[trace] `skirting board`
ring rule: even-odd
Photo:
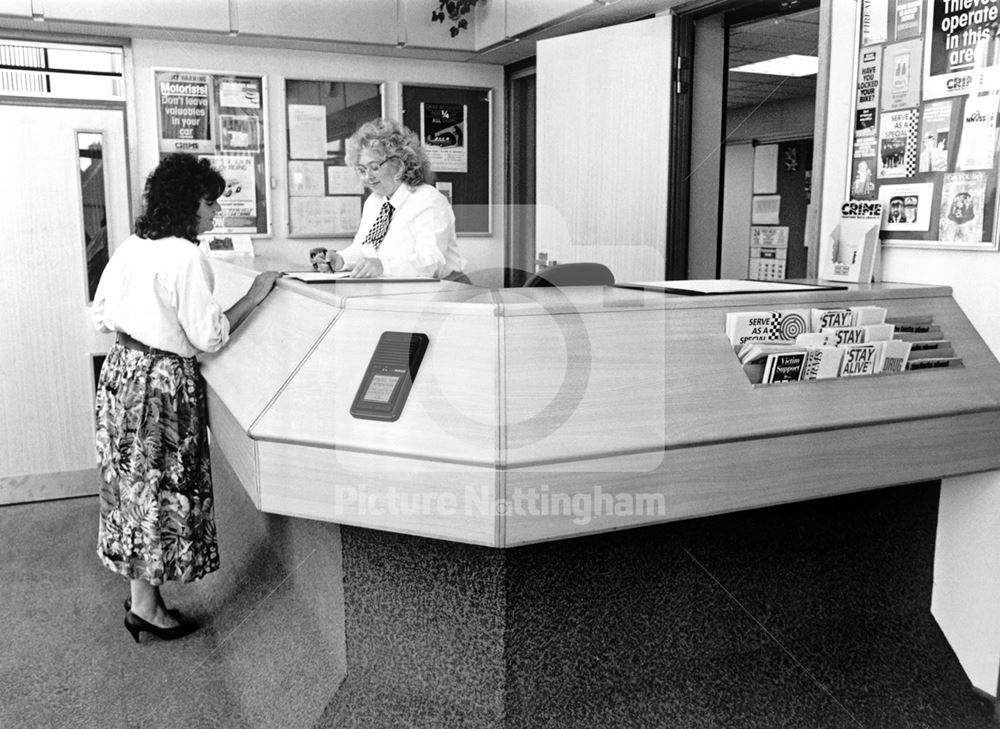
[[[99,489],[99,478],[96,468],[85,470],[6,477],[0,477],[0,505],[33,502],[92,495],[97,496]]]

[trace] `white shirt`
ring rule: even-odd
[[[387,197],[379,193],[372,193],[365,202],[358,230],[351,245],[340,252],[344,259],[344,268],[350,268],[365,258],[377,258],[382,262],[384,276],[431,276],[442,278],[453,272],[463,270],[466,263],[458,251],[454,214],[448,201],[435,187],[424,183],[412,188],[403,183],[388,200],[394,208],[387,234],[377,250],[370,245],[362,245]]]
[[[209,261],[198,246],[184,239],[173,237],[151,240],[132,235],[117,248],[102,275],[92,304],[92,319],[97,329],[106,332],[123,332],[147,345],[188,357],[204,352],[217,352],[229,339],[229,321],[213,296],[214,278]]]

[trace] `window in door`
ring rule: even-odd
[[[104,144],[102,133],[77,132],[77,142],[78,158],[81,180],[81,200],[84,238],[83,242],[87,276],[88,301],[92,301],[102,273],[109,259],[103,150]]]

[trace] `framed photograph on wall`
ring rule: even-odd
[[[866,0],[862,7],[849,196],[853,200],[877,200],[883,204],[882,245],[886,247],[916,247],[961,250],[997,250],[1000,165],[1000,56],[991,50],[995,41],[989,18],[968,12],[964,5],[940,0],[917,2],[894,0]]]
[[[159,152],[161,158],[170,153],[184,152],[208,159],[227,181],[225,191],[218,201],[222,209],[216,219],[213,234],[246,234],[262,237],[271,236],[270,201],[270,170],[266,127],[267,89],[265,77],[244,74],[184,69],[153,69]]]
[[[456,231],[459,236],[490,235],[492,230],[491,211],[491,178],[492,120],[491,111],[492,89],[486,88],[402,85],[402,123],[419,135],[436,174],[436,186],[450,199],[456,218]]]

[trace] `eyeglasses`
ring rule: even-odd
[[[364,177],[370,174],[374,175],[378,173],[384,164],[386,164],[390,159],[394,159],[394,157],[390,156],[380,162],[372,162],[365,165],[357,165],[354,169],[359,176]]]

